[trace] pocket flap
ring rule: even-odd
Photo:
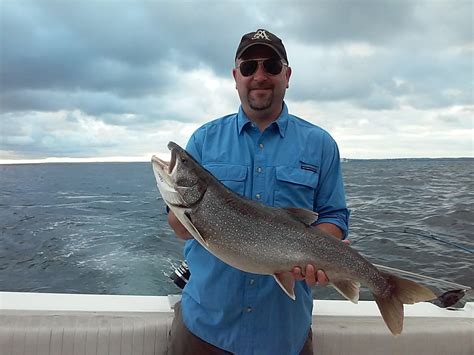
[[[204,168],[211,172],[218,180],[223,181],[244,181],[247,176],[247,167],[242,165],[224,164],[204,164]]]
[[[318,181],[318,174],[314,171],[306,170],[299,168],[284,166],[276,167],[276,176],[277,180],[310,187],[312,188],[316,188]]]

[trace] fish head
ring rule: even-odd
[[[174,142],[169,142],[168,147],[171,152],[171,158],[169,162],[163,160],[155,156],[152,157],[152,165],[158,187],[163,198],[167,204],[182,207],[191,207],[200,201],[207,188],[207,184],[202,174],[203,168],[182,148]]]

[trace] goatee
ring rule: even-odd
[[[270,94],[262,95],[252,96],[252,91],[248,94],[247,99],[250,108],[257,111],[262,111],[267,109],[271,107],[273,100],[273,92],[269,93]]]

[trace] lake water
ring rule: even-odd
[[[182,242],[175,237],[166,221],[165,207],[159,195],[149,163],[77,163],[67,164],[0,165],[0,291],[9,291],[152,295],[167,295],[181,291],[168,278],[169,273],[182,261]],[[350,237],[353,247],[373,262],[471,286],[474,282],[472,253],[474,236],[474,159],[434,159],[430,160],[358,160],[342,163],[348,204],[351,210]],[[341,298],[336,292],[316,287],[314,291],[315,298]],[[365,290],[361,298],[371,298]],[[467,299],[474,300],[471,293]]]

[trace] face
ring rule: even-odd
[[[284,65],[282,70],[279,74],[275,75],[268,74],[264,69],[261,62],[254,74],[244,77],[238,68],[233,69],[233,75],[236,83],[236,87],[244,110],[250,118],[254,114],[264,113],[266,116],[270,116],[276,119],[281,111],[285,92],[289,85],[289,79],[291,75],[291,68]],[[237,61],[237,67],[243,60],[254,59],[264,59],[271,58],[276,56],[275,52],[269,47],[262,45],[255,45],[246,50],[242,56]]]

